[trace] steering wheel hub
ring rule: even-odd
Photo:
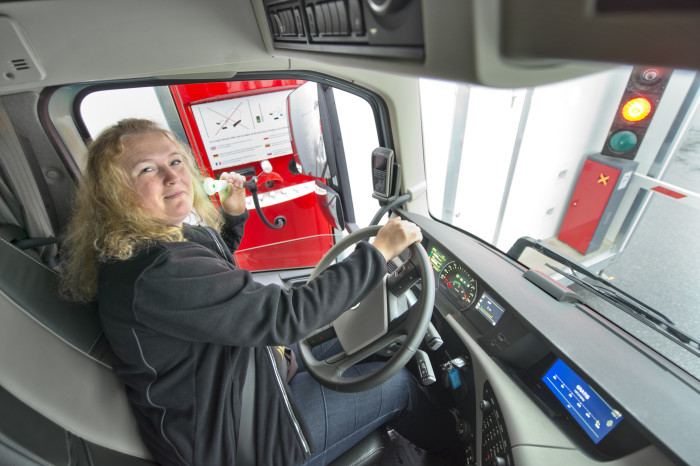
[[[394,309],[401,300],[395,299],[387,288],[387,282],[402,282],[401,277],[386,277],[357,307],[343,313],[332,325],[345,351],[319,362],[314,356],[311,349],[321,339],[308,337],[298,342],[300,356],[308,372],[323,385],[339,392],[355,392],[367,390],[381,384],[397,373],[412,357],[422,341],[428,326],[434,305],[434,277],[427,253],[418,242],[409,246],[410,256],[393,274],[413,273],[414,269],[422,281],[421,292],[416,302],[404,314]],[[333,262],[338,255],[352,245],[375,236],[381,227],[372,226],[357,231],[344,238],[328,251],[314,269],[309,280],[315,278]],[[382,366],[370,374],[347,379],[342,375],[351,367],[382,349],[397,342],[399,347]],[[389,317],[398,314],[402,316],[390,322]],[[407,288],[402,288],[400,296],[411,291]]]

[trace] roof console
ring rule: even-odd
[[[422,60],[424,51],[421,4],[419,0],[264,0],[266,16],[275,48],[371,56],[378,56]]]

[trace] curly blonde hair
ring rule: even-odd
[[[202,177],[194,158],[187,148],[175,138],[171,132],[162,128],[152,121],[141,119],[125,119],[104,130],[89,146],[87,168],[81,184],[77,189],[73,215],[68,225],[62,248],[61,273],[61,292],[68,299],[80,302],[96,300],[99,262],[130,259],[139,250],[159,242],[179,242],[184,240],[181,228],[165,224],[154,219],[140,206],[138,197],[127,174],[121,167],[119,162],[125,152],[125,140],[130,137],[152,132],[167,135],[181,154],[192,177],[194,192],[193,211],[201,222],[219,231],[223,222],[221,215],[203,190]]]

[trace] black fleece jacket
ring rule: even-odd
[[[247,212],[239,217],[227,216],[222,238],[213,230],[198,226],[183,226],[187,241],[158,244],[138,252],[132,259],[101,264],[99,272],[99,311],[107,338],[118,359],[113,368],[124,385],[145,441],[158,461],[165,465],[233,465],[236,457],[241,395],[249,354],[253,350],[256,366],[255,439],[257,464],[296,464],[314,450],[308,430],[288,388],[278,377],[271,345],[290,344],[330,322],[363,298],[380,282],[386,267],[385,259],[376,248],[363,241],[343,262],[331,266],[309,284],[292,290],[256,283],[250,273],[235,266],[230,253],[241,243]]]

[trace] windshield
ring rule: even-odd
[[[530,237],[543,242],[581,264],[598,277],[668,317],[677,327],[697,341],[700,337],[700,242],[696,233],[700,225],[700,116],[698,112],[698,78],[695,72],[669,69],[665,87],[648,99],[651,110],[640,131],[633,122],[623,121],[624,99],[645,97],[645,90],[629,91],[640,69],[621,66],[608,71],[560,83],[520,89],[497,89],[424,79],[420,84],[422,119],[429,208],[434,217],[477,236],[505,252],[521,237]],[[552,276],[585,297],[585,303],[699,378],[700,362],[695,354],[606,301],[582,288],[548,266],[561,264],[530,252],[517,258],[525,265]],[[633,143],[623,139],[624,135],[636,138]],[[647,72],[644,78],[658,79]],[[634,151],[624,152],[635,143]]]

